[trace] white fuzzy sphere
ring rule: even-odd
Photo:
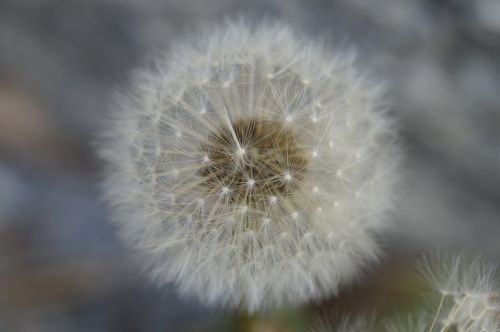
[[[393,127],[380,100],[380,88],[354,69],[352,56],[325,48],[319,43],[293,33],[287,26],[264,24],[255,26],[242,22],[231,22],[172,45],[170,53],[158,60],[154,69],[144,70],[134,77],[133,87],[119,98],[119,109],[106,133],[108,137],[100,150],[110,164],[105,185],[108,199],[114,206],[114,218],[126,241],[140,249],[149,273],[159,284],[174,282],[182,294],[196,297],[207,304],[221,304],[255,311],[282,304],[296,304],[335,293],[339,285],[352,280],[365,263],[376,258],[379,249],[373,235],[386,227],[393,199],[392,189],[399,157]]]

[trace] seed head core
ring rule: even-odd
[[[301,147],[294,129],[277,119],[243,118],[221,127],[208,135],[206,143],[202,145],[202,153],[211,161],[203,164],[198,173],[203,179],[204,185],[208,187],[209,191],[218,192],[225,187],[230,188],[231,192],[229,199],[232,203],[248,206],[260,210],[265,210],[271,198],[284,197],[290,194],[300,185],[300,181],[304,177],[308,163],[306,155]]]

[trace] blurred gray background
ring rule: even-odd
[[[334,43],[358,48],[360,64],[388,85],[391,108],[401,127],[401,139],[407,153],[398,208],[396,234],[385,240],[388,255],[367,286],[354,288],[348,297],[362,298],[368,294],[384,294],[388,278],[384,277],[398,265],[410,262],[422,251],[441,246],[485,252],[495,258],[500,258],[500,0],[402,0],[255,0],[142,0],[0,0],[0,331],[86,332],[147,331],[231,331],[234,318],[230,312],[205,308],[178,298],[172,288],[158,289],[148,284],[130,263],[131,252],[120,244],[108,219],[108,211],[99,198],[99,177],[103,166],[93,148],[94,137],[109,108],[109,98],[114,89],[125,85],[130,71],[145,62],[152,54],[169,45],[170,40],[201,22],[216,22],[225,17],[249,16],[255,18],[281,19],[314,38],[326,38]],[[260,331],[293,331],[287,327],[264,326]]]

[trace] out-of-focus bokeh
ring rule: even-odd
[[[177,331],[233,331],[239,326],[253,325],[245,331],[298,331],[303,314],[333,307],[348,307],[354,310],[394,306],[411,296],[411,287],[405,284],[407,267],[419,253],[439,246],[483,252],[490,256],[500,258],[500,0],[302,0],[177,0],[2,0],[0,4],[0,331],[54,332]],[[239,15],[283,20],[312,37],[326,38],[340,47],[356,47],[359,52],[359,62],[388,85],[388,99],[401,127],[401,139],[407,153],[403,167],[402,186],[397,206],[395,234],[384,241],[388,256],[357,285],[342,293],[338,299],[325,299],[324,303],[309,305],[307,310],[288,309],[265,320],[250,324],[243,322],[246,318],[221,309],[212,309],[178,298],[173,287],[161,289],[149,285],[131,262],[131,251],[121,245],[108,218],[109,211],[99,197],[99,178],[103,166],[92,147],[98,130],[109,109],[110,97],[116,88],[126,86],[130,71],[144,63],[159,50],[171,46],[172,40],[197,25]]]

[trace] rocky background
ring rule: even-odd
[[[177,331],[297,331],[310,314],[339,307],[354,310],[397,307],[412,301],[413,289],[408,284],[408,267],[420,253],[439,246],[481,252],[500,259],[500,1],[496,0],[269,0],[142,0],[0,0],[0,331],[54,332]],[[334,44],[359,49],[359,63],[388,85],[392,112],[400,122],[402,142],[407,152],[394,236],[384,240],[388,255],[366,278],[334,299],[276,313],[250,327],[241,323],[245,318],[221,309],[208,309],[178,298],[174,289],[149,286],[130,263],[131,252],[122,246],[108,221],[108,211],[99,198],[99,177],[103,166],[93,150],[94,138],[109,108],[109,97],[115,88],[125,86],[130,71],[145,62],[158,50],[169,46],[170,40],[202,22],[215,22],[240,15],[282,20],[313,37],[327,38]]]

